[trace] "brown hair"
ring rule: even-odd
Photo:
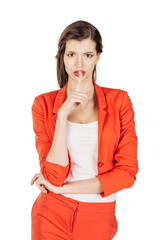
[[[101,35],[100,34],[97,28],[90,23],[85,21],[79,20],[81,21],[78,21],[74,22],[65,28],[60,37],[58,43],[58,51],[56,56],[55,56],[57,60],[57,76],[58,84],[60,87],[61,88],[67,83],[68,79],[68,75],[66,71],[65,70],[64,61],[63,61],[66,44],[67,41],[71,39],[74,39],[79,41],[90,38],[92,40],[96,42],[96,50],[97,54],[103,52],[102,49],[103,48]],[[96,66],[95,66],[92,75],[92,77],[95,81],[96,79]]]

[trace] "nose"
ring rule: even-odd
[[[78,68],[82,68],[84,64],[83,57],[84,56],[77,56],[76,61],[76,67]]]

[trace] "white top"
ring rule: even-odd
[[[68,176],[64,182],[70,182],[78,180],[94,178],[98,175],[97,161],[98,157],[98,121],[83,124],[77,123],[72,122],[67,120],[67,146],[69,150],[71,157],[71,168],[70,172]],[[63,195],[79,201],[88,202],[112,202],[116,200],[116,193],[110,195],[106,197],[102,197],[100,196],[102,195],[94,193],[96,194],[61,194]]]

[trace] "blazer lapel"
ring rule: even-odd
[[[108,112],[108,107],[105,97],[104,93],[101,87],[94,82],[96,81],[93,81],[95,89],[97,101],[98,109],[98,159],[97,164],[101,161],[99,160],[104,158],[102,156],[101,158],[101,153],[100,149],[102,145],[101,144],[101,140],[103,125]]]
[[[54,128],[55,128],[57,118],[57,114],[59,110],[63,104],[65,99],[66,89],[66,83],[65,86],[59,90],[55,99],[54,106],[53,105],[52,115],[53,113],[52,117]]]
[[[99,163],[99,159],[103,159],[104,158],[100,158],[100,151],[101,141],[101,137],[104,121],[107,115],[108,110],[108,106],[106,101],[104,93],[101,87],[93,80],[93,82],[95,90],[97,102],[98,110],[98,161]],[[66,83],[65,86],[58,91],[53,108],[53,113],[52,117],[54,128],[55,128],[57,116],[57,113],[63,104],[65,100],[66,88]],[[69,155],[70,155],[68,148],[67,148]]]

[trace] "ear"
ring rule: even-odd
[[[96,65],[100,59],[101,53],[99,53],[97,54],[97,58]]]

